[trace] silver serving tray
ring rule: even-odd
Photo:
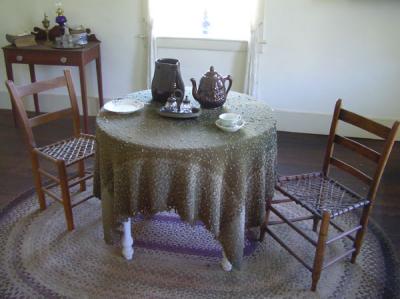
[[[185,119],[194,118],[198,117],[201,113],[201,110],[198,108],[192,108],[192,113],[185,113],[173,112],[166,110],[163,106],[159,111],[158,109],[158,114],[165,117],[180,119]]]
[[[55,49],[80,49],[85,47],[85,45],[81,44],[72,44],[74,43],[66,44],[61,44],[54,43],[51,47]]]

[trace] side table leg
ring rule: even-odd
[[[87,90],[86,81],[85,70],[85,66],[83,63],[79,66],[79,70],[81,89],[81,98],[82,102],[83,118],[83,129],[84,133],[88,134],[88,117],[87,98]]]
[[[101,63],[100,53],[99,51],[99,56],[96,60],[96,65],[97,79],[98,87],[99,103],[99,107],[102,108],[104,103],[103,96],[102,76]]]
[[[12,64],[5,59],[6,60],[5,64],[6,68],[7,78],[9,80],[14,81],[13,75]],[[16,108],[13,103],[11,100],[12,110],[14,122],[15,127],[18,127],[18,117],[16,109]]]
[[[127,221],[123,222],[123,227],[122,246],[122,255],[123,255],[125,259],[130,260],[132,259],[134,253],[133,244],[133,239],[131,233],[131,220],[130,217]]]
[[[29,64],[29,68],[31,81],[32,83],[36,82],[36,79],[34,66],[33,64]],[[37,116],[40,112],[40,108],[38,100],[38,94],[34,94],[33,96],[34,100],[35,112]]]
[[[224,249],[223,252],[223,257],[221,261],[221,267],[222,267],[224,271],[229,272],[232,270],[232,265],[226,256]]]

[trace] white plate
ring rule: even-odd
[[[235,132],[241,129],[245,124],[246,123],[242,120],[235,126],[228,126],[230,127],[224,126],[222,125],[219,119],[215,122],[215,123],[217,127],[224,131],[229,132]]]
[[[133,113],[134,112],[140,110],[144,107],[144,103],[133,99],[127,98],[121,98],[123,99],[113,100],[108,102],[104,105],[104,109],[111,112],[123,114]]]

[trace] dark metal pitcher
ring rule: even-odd
[[[176,88],[182,91],[181,95],[178,100],[182,100],[184,96],[185,87],[181,75],[180,68],[180,64],[179,60],[175,59],[167,58],[159,59],[155,62],[155,70],[152,82],[151,88],[152,96],[153,100],[165,103],[169,96],[173,93]]]

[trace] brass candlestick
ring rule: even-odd
[[[44,15],[44,19],[42,21],[43,27],[45,28],[46,34],[46,40],[49,41],[49,36],[48,29],[50,25],[50,22],[47,15],[46,14],[45,12]]]

